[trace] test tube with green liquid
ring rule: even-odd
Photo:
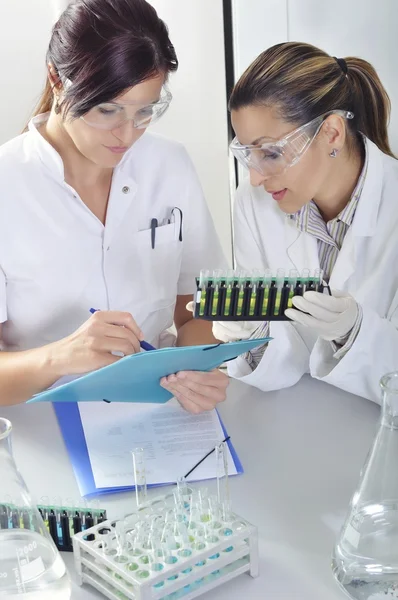
[[[289,282],[290,286],[288,302],[288,308],[293,308],[293,306],[292,299],[295,293],[295,289],[297,284],[297,280],[299,276],[299,272],[295,269],[291,269],[289,272]]]
[[[285,276],[285,269],[281,268],[277,270],[276,279],[276,284],[277,290],[274,309],[274,314],[275,316],[279,315],[280,308],[281,302],[282,289],[284,284]]]
[[[203,268],[200,272],[199,282],[200,294],[199,302],[200,304],[199,311],[199,315],[202,316],[205,314],[206,294],[206,289],[209,278],[209,270]]]
[[[221,269],[218,269],[213,271],[213,282],[214,290],[212,304],[211,312],[212,316],[216,316],[217,315],[217,311],[219,300],[219,290],[224,273]]]
[[[254,269],[252,272],[251,277],[251,284],[252,290],[249,307],[249,315],[252,316],[255,314],[256,300],[257,293],[259,282],[261,279],[261,273],[258,269]]]
[[[300,279],[303,287],[303,293],[305,292],[310,278],[310,269],[306,268],[302,270]]]
[[[318,290],[318,288],[322,285],[323,281],[323,270],[321,269],[315,269],[314,274],[314,281],[316,288],[317,292]]]
[[[261,315],[266,315],[268,306],[269,296],[269,290],[271,285],[272,279],[272,270],[270,269],[266,269],[264,275],[263,283],[264,291],[263,303],[261,313]]]
[[[245,271],[241,271],[238,276],[238,283],[239,289],[238,298],[237,311],[236,315],[241,316],[242,314],[244,298],[244,289],[246,284],[247,278],[246,273]]]
[[[235,276],[235,272],[232,268],[227,271],[226,280],[226,297],[224,309],[224,316],[228,316],[230,312],[231,298],[232,288],[234,281]]]

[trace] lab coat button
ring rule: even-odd
[[[122,192],[125,194],[129,193],[130,189],[128,186],[124,186],[122,189]]]

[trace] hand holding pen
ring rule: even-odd
[[[144,335],[130,313],[119,311],[95,311],[83,325],[73,333],[53,344],[52,361],[59,377],[64,375],[83,374],[117,362],[121,357],[120,355],[128,356],[139,352]]]

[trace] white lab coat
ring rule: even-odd
[[[54,342],[70,334],[90,317],[89,309],[130,311],[141,328],[147,341],[158,347],[170,345],[174,341],[167,331],[173,323],[176,296],[194,293],[195,278],[204,264],[216,269],[224,265],[223,254],[195,170],[185,150],[180,144],[146,132],[132,147],[114,170],[108,205],[105,225],[90,211],[73,188],[65,182],[63,162],[60,156],[41,135],[38,129],[48,116],[42,115],[32,120],[29,132],[14,139],[0,147],[0,320],[5,348],[12,350],[24,350]],[[153,249],[151,223],[152,219],[158,219]],[[182,223],[178,209],[183,213]]]
[[[352,347],[341,360],[335,359],[331,343],[315,336],[310,329],[287,322],[270,322],[270,334],[273,338],[257,368],[252,372],[243,356],[228,364],[230,375],[265,391],[292,386],[307,372],[316,378],[350,392],[378,402],[380,397],[379,380],[384,374],[398,369],[398,162],[382,153],[372,142],[366,140],[369,160],[367,175],[352,225],[348,231],[330,279],[330,288],[349,292],[363,308],[362,326]],[[241,269],[283,268],[288,269],[319,268],[317,241],[313,236],[297,229],[296,224],[281,211],[275,201],[261,188],[252,188],[246,180],[238,189],[234,217],[236,260]]]

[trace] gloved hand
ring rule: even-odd
[[[226,343],[239,340],[248,340],[257,328],[265,322],[261,321],[257,322],[255,321],[214,321],[212,330],[214,337],[222,342]],[[192,313],[194,310],[194,302],[190,302],[186,305],[186,309]]]
[[[212,330],[215,338],[225,343],[241,340],[245,340],[249,339],[257,328],[265,322],[261,321],[259,322],[253,321],[214,321]]]
[[[313,291],[305,292],[303,297],[299,296],[293,297],[292,302],[295,307],[300,310],[287,309],[284,314],[296,322],[314,329],[320,337],[328,341],[342,342],[348,336],[356,322],[358,314],[358,306],[356,300],[346,292],[336,290],[332,292],[332,296]]]

